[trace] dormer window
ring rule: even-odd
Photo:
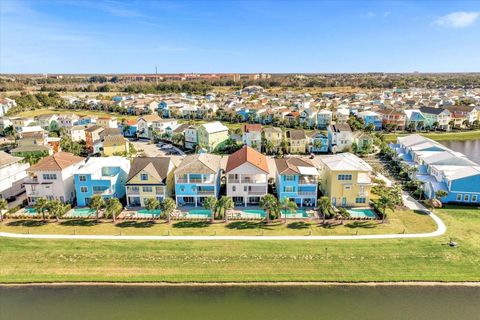
[[[148,174],[142,173],[141,176],[141,180],[143,181],[147,181],[148,179]]]

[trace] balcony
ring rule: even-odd
[[[213,190],[197,190],[197,194],[200,195],[214,195],[215,193],[215,191]]]
[[[100,195],[108,195],[112,194],[112,191],[109,189],[106,189],[102,190],[93,190],[93,194]]]
[[[316,185],[318,183],[318,179],[313,177],[309,178],[310,177],[303,177],[305,178],[300,178],[299,180],[299,184],[309,184]]]
[[[316,196],[317,194],[317,192],[315,191],[299,191],[298,194],[300,196]]]
[[[228,183],[237,183],[248,184],[267,184],[267,181],[263,179],[264,180],[260,180],[244,179],[230,179],[229,178]]]
[[[267,192],[266,188],[265,190],[250,190],[248,191],[248,195],[263,195],[267,193]]]
[[[128,194],[131,195],[138,195],[140,194],[140,190],[139,189],[137,190],[128,189]]]

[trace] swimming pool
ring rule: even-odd
[[[68,214],[68,216],[77,217],[88,217],[93,216],[96,214],[95,210],[88,208],[77,208],[72,210],[72,212]]]
[[[25,208],[24,211],[25,214],[32,215],[36,215],[38,214],[35,208]]]
[[[211,217],[211,213],[210,210],[204,209],[193,209],[189,211],[188,212],[185,216],[187,218],[199,219],[204,218],[209,218]]]
[[[349,209],[347,210],[352,218],[377,218],[377,216],[373,210],[374,209],[364,208],[362,209]]]
[[[241,216],[242,218],[257,219],[261,219],[265,218],[266,214],[264,210],[260,209],[246,209],[244,210],[240,210],[241,212]]]
[[[301,209],[297,209],[297,210],[292,212],[288,211],[282,210],[281,214],[281,218],[284,218],[284,214],[286,213],[287,218],[308,218],[309,216],[306,210]]]
[[[141,209],[136,212],[136,216],[140,218],[152,218],[152,216],[157,217],[159,217],[161,212],[161,211],[157,209],[158,210],[153,210]]]

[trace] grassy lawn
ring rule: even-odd
[[[12,239],[0,238],[0,282],[90,281],[196,281],[200,282],[217,281],[406,281],[410,280],[425,281],[480,281],[480,209],[453,208],[437,210],[448,226],[447,234],[438,238],[343,241],[209,241],[92,241]],[[452,249],[447,244],[452,237],[460,246]]]
[[[25,117],[33,117],[45,114],[71,114],[73,113],[79,115],[103,116],[113,116],[118,118],[119,120],[124,118],[129,119],[137,119],[138,116],[127,115],[123,115],[116,113],[112,113],[99,111],[81,110],[76,110],[54,109],[48,109],[44,108],[40,109],[25,111],[17,114],[14,116]]]
[[[474,131],[451,132],[447,132],[425,133],[420,133],[421,135],[436,141],[457,140],[473,140],[480,139],[480,130],[472,130]],[[390,133],[384,135],[387,141],[396,141],[397,137],[409,135],[411,133],[402,133],[400,134]]]
[[[378,221],[346,221],[344,225],[336,224],[329,227],[320,226],[316,223],[292,222],[285,225],[280,222],[266,226],[262,222],[252,221],[234,221],[227,224],[223,223],[212,224],[202,221],[182,221],[169,224],[163,222],[153,223],[149,221],[119,221],[116,225],[111,222],[103,222],[98,224],[93,220],[65,220],[60,223],[52,222],[45,224],[37,220],[19,220],[7,221],[0,225],[0,231],[18,233],[43,234],[73,234],[116,235],[169,235],[277,235],[341,235],[364,234],[397,233],[413,233],[430,232],[435,230],[435,223],[428,216],[410,211],[397,211],[389,216],[389,223],[382,224]]]

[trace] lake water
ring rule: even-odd
[[[94,286],[86,287],[0,287],[0,320],[21,320],[25,319],[48,320],[66,319],[73,320],[93,319],[97,320],[130,319],[140,320],[161,319],[177,320],[202,319],[214,320],[219,319],[279,320],[290,319],[340,319],[344,320],[407,319],[463,320],[480,319],[480,288],[466,287],[322,287],[111,287]]]
[[[463,153],[470,159],[480,164],[480,137],[476,140],[458,141],[454,140],[450,141],[439,141],[439,142],[452,150]]]

